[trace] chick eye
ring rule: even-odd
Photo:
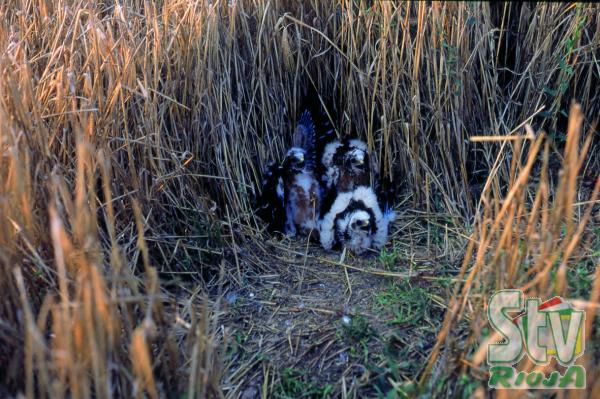
[[[369,221],[367,220],[357,220],[351,224],[351,228],[354,230],[368,230],[370,225]]]

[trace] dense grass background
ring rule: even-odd
[[[85,1],[7,0],[0,5],[0,345],[0,394],[24,392],[29,396],[128,396],[144,392],[151,397],[174,391],[192,396],[219,395],[222,368],[221,343],[227,338],[218,325],[219,291],[224,281],[240,285],[247,270],[240,270],[239,249],[262,237],[262,224],[253,217],[251,200],[267,161],[279,158],[290,143],[292,128],[310,86],[315,88],[340,136],[355,134],[365,139],[378,159],[382,175],[392,180],[414,209],[450,215],[470,233],[476,223],[515,215],[500,207],[517,197],[514,210],[532,230],[549,225],[535,209],[535,202],[561,204],[548,240],[584,236],[598,209],[586,220],[584,203],[574,213],[563,210],[588,199],[600,168],[600,139],[591,124],[600,111],[600,7],[592,4],[525,4],[290,1]],[[480,272],[488,250],[512,249],[503,233],[531,237],[531,230],[514,227],[512,219],[494,224],[489,237],[500,237],[501,244],[477,240],[481,254],[475,263],[464,262],[464,271]],[[534,252],[541,266],[525,270],[523,284],[537,274],[549,276],[548,260],[566,256],[561,243]],[[552,141],[527,140],[472,142],[470,137],[521,135],[526,121],[536,131],[545,130]],[[584,117],[568,128],[571,100],[579,101]],[[522,172],[541,184],[530,191],[515,176]],[[486,284],[498,288],[515,281],[494,275]],[[549,282],[528,287],[546,295]],[[511,258],[509,278],[522,266]],[[558,166],[571,165],[562,176],[558,184]],[[501,200],[518,185],[508,202]],[[537,159],[528,168],[528,153]],[[524,218],[528,211],[540,216]],[[470,286],[461,292],[468,297]]]

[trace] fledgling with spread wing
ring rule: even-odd
[[[313,230],[316,235],[318,231],[317,221],[319,217],[320,201],[320,187],[311,170],[306,167],[306,152],[302,149],[295,147],[288,151],[283,167],[283,186],[285,210],[285,226],[284,231],[286,235],[292,236],[296,235],[298,231],[304,235],[309,235]]]
[[[392,210],[381,211],[376,195],[371,187],[359,186],[353,190],[338,194],[329,211],[325,214],[320,222],[320,242],[325,249],[329,250],[339,246],[345,246],[353,252],[359,255],[370,249],[381,249],[386,243],[388,239],[389,224],[395,219],[395,214]]]
[[[302,235],[318,234],[318,222],[320,209],[321,195],[320,187],[315,175],[315,130],[310,112],[305,109],[300,118],[294,136],[294,147],[289,150],[283,165],[284,175],[283,181],[284,185],[284,199],[286,215],[285,230],[286,235],[293,236],[299,231]]]
[[[294,236],[299,232],[308,236],[313,230],[315,235],[318,234],[318,228],[317,221],[319,217],[321,194],[320,186],[314,175],[315,160],[314,147],[314,127],[310,113],[306,110],[301,116],[294,135],[294,147],[290,148],[281,164],[270,166],[263,184],[262,194],[258,202],[259,210],[259,216],[264,215],[263,219],[267,221],[270,230],[283,232],[287,235]]]

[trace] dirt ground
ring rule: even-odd
[[[394,384],[407,394],[427,361],[444,316],[446,299],[451,292],[453,277],[460,264],[460,240],[450,240],[446,230],[445,247],[437,245],[433,252],[426,245],[431,243],[431,232],[413,226],[397,229],[387,250],[364,257],[356,257],[350,253],[326,252],[314,244],[306,245],[306,239],[268,240],[261,248],[244,248],[245,258],[264,263],[265,272],[246,277],[242,289],[227,289],[223,294],[226,304],[223,322],[230,332],[225,359],[227,365],[225,390],[228,397],[384,397]],[[245,261],[243,256],[238,261],[243,269]]]

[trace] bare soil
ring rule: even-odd
[[[306,397],[376,397],[385,393],[390,388],[387,376],[393,372],[396,382],[400,376],[410,385],[425,365],[442,322],[449,283],[436,270],[445,268],[443,259],[448,260],[448,255],[433,257],[429,251],[409,259],[398,256],[385,259],[379,253],[359,258],[349,253],[327,252],[300,239],[278,241],[273,239],[260,248],[245,248],[238,260],[241,268],[250,259],[264,263],[265,273],[246,277],[241,289],[228,288],[223,294],[225,315],[223,321],[229,332],[226,359],[227,369],[225,377],[227,397],[294,397],[300,392]],[[420,314],[420,301],[428,306],[424,314]],[[457,259],[452,258],[452,271],[456,267]]]

